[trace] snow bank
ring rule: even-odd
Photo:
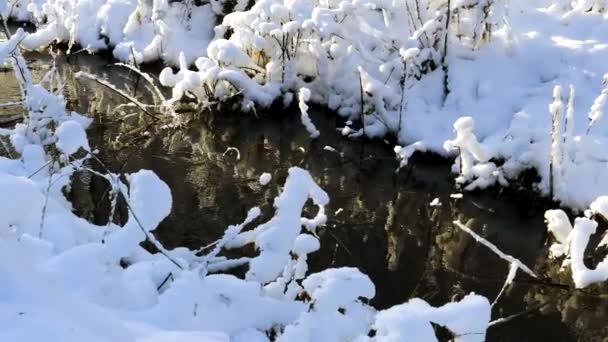
[[[470,293],[457,303],[452,303],[436,308],[431,306],[421,299],[413,299],[408,302],[380,312],[376,316],[374,327],[377,331],[375,340],[386,342],[411,341],[435,341],[434,329],[431,322],[445,327],[451,331],[455,337],[453,341],[464,342],[485,341],[485,329],[490,320],[490,307],[486,298]],[[475,316],[479,319],[475,321],[466,320],[470,316]]]
[[[212,37],[215,14],[210,4],[197,6],[192,1],[178,2],[163,0],[157,1],[114,0],[106,1],[90,0],[74,2],[70,0],[34,1],[19,0],[15,2],[21,11],[7,11],[12,18],[31,21],[37,26],[36,32],[25,38],[22,43],[23,47],[30,49],[43,48],[55,41],[68,43],[70,51],[76,43],[89,52],[94,52],[105,49],[113,49],[113,56],[119,60],[138,63],[149,62],[161,59],[173,65],[178,65],[180,53],[184,55],[188,63],[192,63],[196,58],[204,54]],[[7,7],[14,6],[8,2]]]

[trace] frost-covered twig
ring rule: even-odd
[[[298,104],[301,114],[301,121],[304,126],[309,133],[310,134],[310,138],[315,139],[319,137],[320,133],[310,118],[308,111],[309,107],[306,102],[310,100],[311,94],[309,89],[304,87],[300,89],[298,96]]]
[[[172,117],[177,118],[177,114],[176,114],[172,105],[164,96],[161,90],[157,87],[155,82],[153,78],[149,74],[142,71],[137,67],[135,66],[123,63],[116,63],[114,65],[126,68],[136,73],[140,76],[144,78],[152,88],[154,92],[161,102],[161,106],[165,108],[169,113]]]
[[[567,172],[569,168],[572,163],[570,155],[573,147],[574,131],[574,107],[575,89],[573,85],[569,85],[569,93],[568,100],[566,108],[566,114],[564,126],[563,143],[561,160],[562,164],[562,173]]]
[[[147,110],[145,105],[141,103],[141,102],[125,92],[119,89],[114,85],[107,81],[89,73],[80,71],[75,74],[75,78],[84,78],[92,80],[105,87],[115,92],[121,96],[134,104],[147,115],[153,119],[158,121],[158,117]]]
[[[152,243],[158,251],[176,266],[180,269],[184,270],[184,266],[180,264],[177,260],[173,258],[170,254],[159,241],[155,238],[153,234],[150,233],[145,229],[137,215],[130,204],[128,200],[124,201],[130,213],[137,225],[146,236],[146,240]],[[127,198],[124,194],[125,198]]]
[[[448,45],[450,29],[450,21],[452,14],[451,4],[451,0],[447,0],[446,9],[447,7],[447,12],[445,21],[445,25],[444,41],[443,51],[441,60],[441,64],[444,75],[443,86],[444,84],[444,100],[450,92],[449,85],[449,70],[447,60],[448,49]]]
[[[476,233],[469,228],[465,225],[458,221],[453,221],[454,225],[471,236],[478,242],[485,246],[489,249],[495,254],[502,259],[506,261],[510,264],[514,264],[520,269],[526,273],[534,278],[537,278],[537,276],[534,272],[518,259],[510,255],[506,254],[499,249],[493,244]]]
[[[561,96],[561,86],[554,86],[553,96],[553,100],[549,107],[549,111],[551,115],[551,146],[549,170],[549,188],[550,198],[554,200],[554,193],[556,178],[556,171],[561,174],[561,159],[563,155],[562,144],[562,126],[564,107]]]
[[[184,266],[180,264],[177,260],[173,258],[170,254],[148,229],[145,228],[140,219],[129,200],[129,195],[124,192],[126,185],[121,182],[117,177],[113,176],[109,169],[105,165],[95,154],[89,152],[89,156],[91,156],[107,173],[115,182],[119,184],[117,187],[117,191],[122,195],[125,200],[125,204],[133,220],[144,235],[146,240],[154,245],[156,249],[172,263],[180,269],[184,270]]]
[[[499,318],[489,322],[488,324],[488,328],[501,324],[503,324],[530,313],[541,309],[546,306],[550,304],[557,299],[561,297],[552,297],[548,300],[535,306],[514,314],[504,317]]]
[[[204,256],[204,260],[199,271],[202,277],[212,270],[210,270],[211,264],[210,260],[214,259],[220,252],[223,248],[234,240],[245,226],[255,220],[262,214],[258,207],[255,207],[250,209],[245,220],[241,223],[237,225],[232,225],[228,227],[224,233],[224,236],[216,243],[214,248],[211,252]],[[230,265],[241,265],[249,261],[249,258],[238,261],[223,262],[221,266],[215,265],[216,268],[224,270]]]
[[[508,286],[512,284],[514,279],[515,279],[516,274],[519,267],[516,263],[511,263],[509,269],[509,271],[506,278],[504,283],[491,305],[491,307],[494,307],[504,293],[508,287]]]
[[[40,227],[38,237],[42,238],[43,233],[44,229],[44,224],[46,217],[51,187],[53,183],[52,184],[53,177],[52,166],[49,166],[49,174],[48,181],[45,192],[44,193],[44,203],[41,212]],[[51,164],[48,165],[52,165],[52,162]]]

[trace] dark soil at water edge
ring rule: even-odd
[[[154,233],[167,248],[182,246],[194,249],[208,244],[219,238],[228,225],[242,222],[249,207],[260,206],[266,218],[272,215],[272,202],[284,182],[289,166],[299,166],[308,170],[332,199],[326,211],[329,218],[328,226],[319,230],[322,250],[310,256],[310,271],[315,272],[330,267],[355,266],[370,276],[376,285],[377,295],[371,304],[381,309],[419,297],[434,305],[441,305],[473,291],[494,300],[508,272],[508,264],[453,226],[452,221],[459,220],[495,244],[506,253],[513,255],[542,274],[552,275],[552,284],[519,273],[514,285],[493,308],[493,318],[521,315],[488,329],[488,341],[599,341],[607,334],[608,302],[585,292],[573,292],[567,275],[557,275],[559,264],[548,262],[542,200],[530,194],[498,189],[476,193],[465,193],[462,198],[451,198],[455,192],[449,161],[433,156],[417,156],[400,172],[390,144],[378,141],[364,143],[344,138],[336,130],[341,124],[340,118],[319,109],[313,110],[310,116],[322,135],[316,140],[310,140],[296,110],[257,114],[261,117],[227,112],[203,114],[184,129],[168,131],[151,125],[147,134],[137,131],[144,120],[113,110],[125,100],[99,84],[74,80],[74,72],[85,71],[107,78],[117,85],[135,88],[136,76],[123,69],[108,66],[108,59],[79,54],[69,60],[59,55],[57,62],[65,81],[67,99],[73,109],[94,116],[95,122],[89,133],[91,144],[100,150],[100,158],[113,171],[131,172],[143,168],[153,170],[171,187],[174,201],[172,214]],[[107,222],[107,184],[96,178],[80,177],[71,195],[76,199],[76,210],[83,216],[98,223]],[[0,74],[3,101],[19,100],[19,92],[11,75]],[[52,59],[45,55],[28,54],[36,78],[49,68]],[[263,188],[257,178],[264,172],[272,173],[273,180]],[[2,110],[0,117],[15,112],[16,108]],[[150,66],[151,74],[158,74],[159,66]],[[441,206],[429,206],[436,197]]]

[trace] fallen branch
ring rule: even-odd
[[[107,81],[89,73],[81,71],[75,74],[75,78],[84,78],[92,80],[105,87],[115,92],[121,96],[134,104],[147,115],[156,121],[160,119],[153,114],[148,111],[145,104],[143,104],[136,99],[131,96],[123,91],[119,89],[114,85]]]
[[[173,117],[178,117],[174,110],[173,107],[166,99],[159,88],[156,85],[153,78],[148,74],[140,70],[134,66],[122,63],[116,63],[113,65],[126,68],[136,73],[145,79],[151,86],[154,91],[161,101],[162,105],[161,106],[166,108]]]
[[[511,264],[515,264],[520,269],[526,273],[534,278],[539,278],[534,272],[518,259],[510,255],[506,254],[499,249],[493,244],[479,235],[463,224],[458,221],[453,221],[454,225],[474,238],[475,240],[488,248],[498,256]]]

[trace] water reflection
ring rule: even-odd
[[[284,181],[289,167],[296,165],[308,169],[320,186],[330,194],[331,202],[327,209],[330,217],[327,227],[319,230],[323,249],[309,258],[312,272],[331,266],[357,266],[373,279],[377,287],[377,295],[372,304],[380,308],[403,302],[413,297],[422,297],[436,306],[474,291],[493,299],[500,289],[509,266],[452,225],[452,220],[460,220],[507,252],[559,283],[570,284],[567,274],[558,274],[558,266],[547,262],[542,205],[536,198],[496,191],[465,195],[462,200],[449,197],[453,191],[448,162],[432,157],[417,157],[408,169],[396,172],[397,163],[389,145],[383,142],[365,143],[343,139],[335,132],[340,123],[336,117],[317,109],[311,115],[321,134],[319,140],[311,141],[295,115],[287,115],[283,112],[261,113],[262,118],[228,112],[204,114],[185,128],[175,130],[159,129],[132,109],[114,110],[124,100],[91,82],[82,82],[72,78],[75,71],[82,70],[108,78],[117,85],[134,90],[134,76],[125,70],[108,67],[102,58],[82,55],[69,61],[60,56],[61,73],[66,81],[67,99],[72,108],[95,116],[95,124],[90,133],[92,144],[101,148],[100,157],[111,169],[131,172],[142,168],[153,169],[171,187],[174,199],[172,214],[154,233],[168,247],[185,246],[193,249],[217,240],[227,225],[242,221],[249,207],[260,206],[267,217],[272,214],[272,202]],[[608,289],[594,289],[592,295],[558,287],[546,286],[523,276],[518,276],[517,281],[493,309],[495,318],[526,312],[508,322],[489,329],[489,341],[572,341],[576,340],[599,341],[607,334],[605,321],[608,317],[606,299],[596,296]],[[76,211],[100,224],[107,221],[106,183],[95,179],[89,185],[88,194],[73,194],[77,199]],[[19,92],[11,83],[12,78],[0,74],[4,99],[17,100]],[[48,57],[35,54],[28,56],[35,67],[36,78],[50,65]],[[269,186],[263,187],[257,181],[262,172],[269,172],[274,176]],[[443,205],[434,208],[428,204],[436,197]]]

